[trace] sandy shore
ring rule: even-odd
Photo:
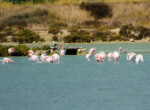
[[[20,44],[23,45],[51,45],[56,43],[57,44],[63,45],[66,44],[86,44],[84,45],[89,44],[110,44],[123,43],[150,43],[150,41],[146,40],[135,40],[134,42],[128,41],[117,41],[107,42],[97,41],[99,42],[85,43],[71,43],[57,42],[51,42],[37,43],[30,43]],[[1,45],[20,45],[17,43],[9,42],[11,43],[1,43]]]

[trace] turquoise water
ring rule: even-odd
[[[139,64],[131,63],[126,61],[126,55],[122,54],[120,58],[118,63],[107,62],[107,61],[103,64],[97,63],[94,59],[90,62],[86,61],[85,56],[65,56],[61,58],[60,64],[51,64],[47,63],[39,64],[33,64],[32,62],[28,61],[28,57],[10,57],[16,62],[6,65],[0,65],[0,110],[149,110],[150,100],[150,53],[144,53],[143,56],[145,61]]]
[[[97,52],[99,52],[99,50],[107,52],[111,52],[117,50],[119,50],[120,45],[122,48],[123,49],[128,49],[130,53],[131,52],[144,53],[150,53],[150,43],[115,43],[117,44],[111,43],[109,43],[104,44],[64,44],[65,47],[82,47],[87,48],[88,51],[91,47],[95,47],[97,48]],[[33,47],[37,46],[41,47],[43,45],[29,45],[29,47]]]

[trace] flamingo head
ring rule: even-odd
[[[127,53],[128,49],[126,49],[125,48],[124,53]]]
[[[92,50],[92,54],[93,53],[96,51],[96,47],[95,46]]]

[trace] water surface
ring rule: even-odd
[[[145,62],[138,65],[126,61],[126,57],[123,53],[120,58],[118,63],[107,62],[107,60],[104,64],[96,63],[94,59],[89,63],[85,58],[85,56],[64,56],[61,60],[60,64],[51,64],[47,63],[41,64],[33,64],[32,62],[28,61],[28,57],[11,57],[16,62],[6,65],[0,65],[0,110],[149,110],[150,100],[150,54],[143,54]]]
[[[150,44],[146,43],[134,43],[124,44],[121,43],[117,44],[77,44],[65,44],[65,46],[78,47],[84,47],[88,49],[88,50],[93,47],[97,47],[97,53],[99,50],[107,52],[111,52],[117,50],[121,45],[123,49],[127,49],[131,52],[139,52],[143,54],[145,62],[138,64],[132,63],[126,61],[126,55],[122,53],[118,63],[108,62],[107,61],[103,64],[97,63],[94,59],[90,62],[86,61],[85,56],[65,56],[61,58],[60,64],[51,64],[47,63],[39,64],[34,64],[28,60],[28,57],[10,57],[16,62],[6,65],[0,65],[0,110],[149,110],[150,100],[150,61]],[[33,47],[32,45],[29,47]]]

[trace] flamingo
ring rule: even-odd
[[[33,55],[28,59],[31,60],[32,60],[34,64],[37,60],[38,63],[40,63],[42,62],[39,62],[38,57],[37,55]]]
[[[91,48],[89,52],[89,54],[93,54],[96,50],[95,46],[94,48]]]
[[[9,48],[8,51],[9,55],[10,55],[15,52],[15,49],[13,48]]]
[[[46,54],[41,54],[41,58],[40,56],[41,62],[46,62],[46,59],[50,57]]]
[[[66,50],[62,45],[60,48],[60,55],[63,56],[65,55],[66,51]]]
[[[93,55],[88,53],[86,56],[87,60],[90,61]]]
[[[52,56],[49,56],[46,60],[47,63],[53,63],[54,62]]]
[[[136,60],[135,58],[136,64],[140,64],[139,63],[144,61],[143,56],[144,55],[139,54],[137,55],[136,56]]]
[[[135,60],[136,56],[136,53],[128,53],[127,56],[127,60],[131,61]]]
[[[127,60],[132,61],[134,61],[136,57],[136,53],[131,52],[129,53],[126,52],[129,50],[127,48],[126,50],[125,48],[124,53],[127,53],[127,59]]]
[[[60,63],[60,56],[59,55],[55,53],[56,54],[54,54],[50,57],[52,57],[54,63],[57,63],[55,62]]]
[[[118,53],[117,51],[113,52],[113,60],[116,62],[118,62],[120,55],[120,51],[122,51],[122,48],[120,46]]]
[[[92,47],[87,55],[86,54],[86,58],[89,62],[90,61],[93,55],[96,50],[95,46],[93,49]]]
[[[101,62],[102,61],[103,63],[106,58],[106,53],[105,52],[101,52],[99,53],[98,53],[95,55],[96,61]]]
[[[15,62],[11,59],[6,57],[4,58],[2,59],[4,60],[1,60],[0,61],[2,61],[2,65],[3,64],[8,64],[10,62]]]
[[[61,49],[60,54],[62,56],[64,56],[66,51],[65,49]]]
[[[107,57],[108,61],[111,61],[113,57],[113,53],[111,52],[107,54]]]
[[[30,57],[35,54],[34,53],[32,50],[31,50],[30,49],[28,53]]]

